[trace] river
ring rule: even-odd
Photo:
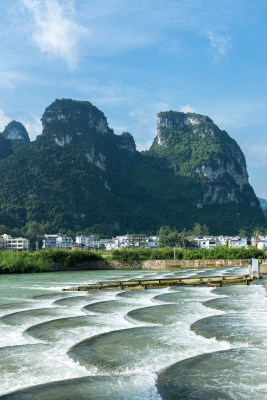
[[[239,399],[267,399],[267,317],[266,290],[261,281],[249,286],[203,287],[177,287],[132,291],[62,292],[62,288],[73,287],[103,280],[155,278],[169,278],[181,276],[209,276],[247,273],[248,267],[209,269],[189,269],[182,271],[88,271],[11,275],[0,275],[0,399],[17,400],[79,400],[110,400]]]

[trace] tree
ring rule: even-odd
[[[34,251],[37,247],[40,248],[41,242],[46,231],[48,227],[48,224],[40,223],[33,221],[34,222],[30,222],[26,223],[26,224],[22,230],[24,235],[30,240],[30,249]]]
[[[179,235],[177,231],[176,230],[172,230],[169,226],[162,226],[160,229],[159,234],[159,238],[158,247],[173,247],[178,245],[178,237]]]
[[[4,225],[0,224],[0,235],[6,234],[10,234],[11,232],[10,228],[9,228]]]
[[[205,236],[209,235],[209,229],[204,223],[203,227],[201,224],[197,223],[195,223],[195,224],[192,231],[192,236],[198,237]]]
[[[238,236],[241,237],[247,237],[247,231],[244,229],[240,229],[238,233]]]

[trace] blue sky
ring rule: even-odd
[[[265,0],[66,0],[10,0],[0,2],[0,132],[11,119],[23,122],[33,140],[41,131],[40,119],[46,107],[56,98],[71,98],[90,101],[104,112],[111,126],[117,134],[127,131],[131,132],[140,150],[148,148],[156,134],[156,112],[170,110],[193,111],[209,116],[221,129],[225,129],[238,143],[246,156],[250,181],[257,195],[267,199],[266,173],[267,168],[267,4]]]

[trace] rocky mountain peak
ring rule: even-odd
[[[64,229],[87,230],[91,232],[124,232],[157,231],[161,225],[169,225],[191,229],[196,222],[207,225],[211,231],[226,234],[233,232],[237,233],[239,229],[266,223],[253,189],[249,184],[244,155],[235,140],[213,123],[210,118],[197,114],[171,111],[158,114],[158,134],[150,150],[137,153],[133,136],[128,131],[116,136],[109,127],[104,113],[88,102],[64,99],[55,101],[46,109],[42,118],[43,132],[38,138],[17,152],[12,151],[11,144],[21,140],[20,133],[16,133],[11,124],[5,131],[6,138],[0,133],[0,218],[3,224],[12,227],[20,227],[31,221],[50,223],[54,230]]]
[[[128,132],[124,132],[119,136],[118,137],[118,146],[120,149],[124,149],[133,154],[134,153],[136,152],[136,145],[133,136]]]
[[[165,147],[167,144],[167,139],[171,129],[178,129],[183,131],[187,131],[193,127],[195,127],[201,123],[204,122],[212,123],[212,121],[209,117],[194,113],[186,113],[174,111],[170,111],[166,112],[161,112],[157,114],[157,142],[159,146]]]
[[[69,144],[75,136],[88,135],[88,133],[93,131],[98,134],[104,136],[112,132],[108,125],[107,120],[104,113],[87,101],[80,101],[69,99],[61,99],[63,100],[56,99],[51,105],[47,107],[41,119],[43,127],[43,133],[50,136],[54,139],[55,143],[61,146]]]
[[[11,146],[13,151],[14,151],[25,145],[26,145],[31,142],[30,141],[28,133],[23,124],[19,122],[13,120],[7,125],[2,133],[2,137],[11,141]]]
[[[218,126],[208,117],[200,114],[170,111],[166,112],[162,112],[157,115],[157,136],[149,152],[157,156],[167,158],[177,175],[194,177],[203,184],[203,192],[194,206],[201,208],[207,204],[239,202],[240,194],[249,184],[245,158],[242,151],[234,139],[229,136],[227,132],[220,130]],[[256,207],[255,196],[251,205]]]

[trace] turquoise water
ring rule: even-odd
[[[131,291],[62,292],[62,288],[73,287],[103,280],[157,278],[181,276],[181,271],[88,271],[0,276],[0,399],[28,400],[107,399],[111,400],[210,399],[267,399],[267,367],[266,354],[267,344],[266,291],[262,284],[247,286],[231,286],[219,288],[199,287],[184,287]],[[206,276],[228,274],[247,273],[248,267],[199,270],[189,269],[182,272],[184,276]]]

